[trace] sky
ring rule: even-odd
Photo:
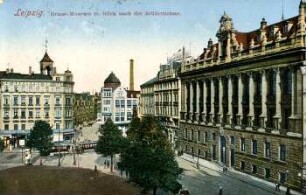
[[[200,55],[210,37],[215,43],[217,40],[215,35],[219,27],[219,20],[225,11],[233,20],[235,29],[242,32],[248,32],[259,28],[260,22],[264,16],[269,25],[270,24],[280,21],[283,11],[285,19],[298,15],[298,8],[300,0],[208,0],[68,0],[0,0],[0,69],[13,68],[15,72],[27,73],[30,65],[35,73],[39,73],[39,62],[43,57],[46,47],[45,39],[48,39],[47,50],[49,55],[54,62],[58,72],[63,72],[68,69],[72,71],[75,83],[74,92],[99,92],[107,76],[113,71],[120,80],[123,87],[129,87],[129,60],[134,58],[135,89],[139,90],[141,84],[156,76],[160,65],[165,63],[167,58],[184,46],[194,57]],[[145,11],[168,12],[174,12],[178,15],[156,16],[145,16]],[[119,12],[130,12],[132,16],[119,16]],[[77,13],[87,13],[87,15],[70,16],[70,12]],[[116,13],[116,16],[106,16],[102,13]],[[143,15],[133,15],[135,12],[142,12]],[[65,13],[69,15],[59,17]],[[31,13],[30,17],[24,14]]]

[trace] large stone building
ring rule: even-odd
[[[53,61],[46,52],[40,62],[40,73],[35,74],[30,66],[28,74],[16,73],[12,69],[0,72],[0,94],[1,98],[0,111],[0,136],[4,138],[5,145],[19,146],[19,140],[23,140],[33,126],[36,120],[43,120],[48,122],[53,128],[55,141],[62,140],[66,138],[69,139],[74,132],[73,115],[72,107],[73,103],[73,89],[74,85],[72,71],[67,70],[62,74],[56,72],[56,68]]]
[[[92,95],[88,92],[84,93],[75,93],[74,96],[74,104],[73,108],[74,118],[74,125],[77,126],[88,125],[94,123],[97,117],[98,109],[98,104],[99,98],[100,98],[98,94]]]
[[[221,163],[246,173],[274,182],[279,181],[285,185],[293,188],[306,190],[306,96],[306,44],[305,13],[306,3],[301,0],[298,16],[281,21],[269,26],[263,17],[258,29],[246,33],[240,32],[234,28],[232,19],[224,13],[220,20],[220,27],[216,34],[218,42],[214,44],[210,39],[204,51],[195,61],[183,64],[181,73],[182,85],[182,107],[180,125],[180,143],[184,152],[204,159]]]
[[[101,90],[101,113],[98,117],[98,123],[104,124],[107,119],[111,118],[114,123],[118,126],[120,130],[122,130],[124,136],[132,119],[133,109],[138,109],[138,103],[139,91],[134,91],[128,90],[122,87],[121,88],[121,83],[119,79],[115,75],[112,71],[109,76],[105,79],[104,84]]]
[[[179,120],[180,104],[180,87],[181,87],[179,75],[181,68],[182,62],[186,55],[187,55],[184,48],[175,53],[168,59],[166,64],[160,65],[160,69],[156,76],[152,79],[141,85],[140,104],[140,116],[153,115],[158,118],[162,125],[166,128],[169,140],[174,149],[178,147],[177,141],[178,141]],[[191,59],[189,57],[185,59]]]

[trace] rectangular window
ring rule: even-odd
[[[9,105],[9,96],[5,96],[4,99],[4,103],[5,105]]]
[[[18,130],[18,124],[14,124],[14,130]]]
[[[205,142],[208,142],[208,133],[206,132],[204,133],[205,137]]]
[[[22,109],[21,112],[21,119],[25,119],[26,117],[26,113],[24,109]]]
[[[243,172],[245,169],[245,162],[243,161],[241,161],[241,166],[240,167]]]
[[[4,127],[5,130],[9,130],[9,124],[5,124]]]
[[[212,133],[212,140],[215,141],[216,139],[216,134],[214,133]]]
[[[14,96],[14,106],[18,105],[18,96]]]
[[[118,108],[120,107],[120,100],[116,100],[115,103],[115,107]]]
[[[17,92],[18,92],[18,86],[16,84],[14,87],[14,91]]]
[[[121,112],[121,121],[124,121],[125,119],[125,113],[123,112]]]
[[[56,129],[60,129],[60,123],[56,123]]]
[[[120,114],[121,113],[117,112],[115,114],[115,121],[120,121]]]
[[[231,144],[235,144],[235,137],[233,136],[230,137],[231,141]]]
[[[185,139],[187,139],[188,135],[188,130],[186,128],[185,133]]]
[[[33,104],[33,97],[31,96],[29,96],[29,106],[32,106]]]
[[[132,113],[131,112],[127,112],[127,119],[128,121],[132,120]]]
[[[257,140],[252,140],[252,153],[253,155],[257,155]]]
[[[286,146],[284,144],[280,144],[279,159],[282,161],[286,161]]]
[[[131,107],[132,103],[131,105],[132,101],[131,100],[127,100],[127,107],[130,108],[131,108]]]
[[[257,174],[257,166],[256,165],[252,165],[252,172],[253,174]]]
[[[25,130],[25,124],[21,124],[21,130]]]
[[[36,96],[36,105],[39,106],[40,104],[40,96]]]
[[[18,109],[14,109],[14,119],[17,119],[18,117]]]
[[[199,130],[197,133],[197,139],[200,143],[201,137],[200,135],[201,135]]]
[[[48,105],[49,105],[49,96],[45,96],[44,99],[45,99],[45,103],[43,104]]]
[[[271,175],[270,170],[271,169],[266,168],[265,169],[265,178],[268,179],[270,178],[270,173]]]
[[[33,118],[33,110],[29,110],[29,116],[27,117],[32,118]]]
[[[46,119],[49,118],[49,110],[45,110],[44,113],[45,113],[45,117]]]
[[[265,157],[267,158],[271,158],[271,149],[270,142],[265,142]]]
[[[191,138],[189,139],[194,140],[194,132],[195,131],[191,130]]]
[[[4,117],[7,118],[9,117],[10,113],[9,109],[5,109],[4,112]]]
[[[21,105],[24,106],[26,105],[26,97],[25,96],[21,96]]]
[[[280,172],[279,175],[279,180],[281,184],[284,184],[286,181],[287,180],[286,173],[282,172]]]
[[[60,97],[56,97],[56,105],[60,105]]]
[[[245,152],[245,138],[241,138],[241,144],[240,142],[241,146],[240,144],[241,148],[240,146],[241,152]]]
[[[66,105],[69,106],[71,105],[71,99],[72,98],[68,97],[66,99]]]
[[[40,110],[38,108],[36,111],[36,118],[40,118]]]

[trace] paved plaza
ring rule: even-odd
[[[231,169],[225,175],[222,171],[222,167],[217,164],[202,160],[200,160],[200,170],[195,167],[197,159],[185,154],[182,156],[177,158],[178,163],[184,170],[180,180],[184,188],[189,190],[192,195],[200,195],[207,194],[211,195],[218,194],[221,185],[223,190],[223,195],[258,195],[285,194],[286,188],[281,186],[281,192],[275,192],[275,184],[263,180],[246,174],[241,173]],[[104,162],[111,159],[108,157],[104,157],[95,153],[93,149],[84,151],[86,152],[82,154],[63,154],[60,159],[60,166],[65,167],[75,167],[86,168],[94,170],[95,165],[99,171],[110,174],[110,168],[105,167]],[[21,149],[15,149],[12,151],[5,151],[0,154],[0,170],[22,165],[22,158],[21,160],[22,153]],[[77,138],[78,142],[89,141],[96,141],[98,138],[98,124],[94,124],[91,126],[83,127],[80,133],[77,134]],[[43,165],[52,166],[58,166],[59,158],[58,154],[53,156],[45,157],[43,159]],[[39,155],[35,151],[32,155],[32,160],[34,165],[40,165]],[[113,174],[120,176],[125,177],[125,173],[121,173],[115,168]],[[114,165],[118,162],[119,156],[114,159]],[[292,191],[291,194],[301,194]],[[159,192],[159,194],[167,194],[164,192]]]

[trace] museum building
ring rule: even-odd
[[[225,12],[220,21],[220,26],[216,35],[218,41],[214,44],[210,38],[202,54],[196,59],[192,61],[184,61],[180,75],[182,87],[181,91],[180,138],[180,146],[182,151],[195,157],[223,164],[245,173],[274,182],[278,181],[285,185],[298,190],[306,190],[306,109],[306,40],[305,15],[306,3],[301,0],[298,16],[283,20],[274,24],[268,25],[264,17],[260,23],[259,29],[249,32],[240,32],[234,28],[232,19]]]

